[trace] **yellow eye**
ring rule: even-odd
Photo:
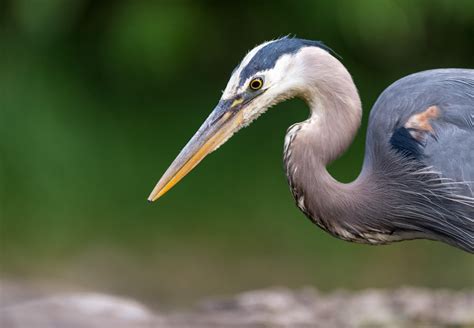
[[[258,90],[262,88],[263,84],[263,79],[259,77],[260,78],[256,78],[250,81],[249,86],[253,91]]]

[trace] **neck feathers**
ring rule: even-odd
[[[305,77],[297,96],[304,98],[311,108],[311,115],[309,119],[290,128],[287,135],[285,145],[285,163],[289,184],[298,207],[315,223],[330,233],[342,239],[358,242],[377,244],[409,239],[422,238],[440,240],[472,252],[472,236],[468,232],[468,221],[472,206],[469,200],[453,193],[451,187],[445,189],[442,185],[440,175],[422,164],[400,156],[388,149],[373,156],[384,156],[383,166],[369,162],[355,181],[347,184],[336,181],[327,171],[326,165],[335,159],[346,150],[352,141],[360,124],[361,114],[361,105],[354,83],[343,65],[323,50],[309,48],[303,49],[300,58],[304,63],[305,70],[297,75]],[[433,205],[442,204],[433,211]]]
[[[305,80],[297,94],[307,102],[311,110],[310,118],[304,122],[293,125],[289,130],[285,141],[285,164],[290,187],[299,208],[316,223],[326,230],[344,239],[357,240],[357,227],[348,227],[345,223],[354,222],[348,217],[356,213],[360,213],[361,204],[354,201],[354,193],[369,194],[364,189],[367,184],[360,179],[350,184],[342,184],[335,180],[326,170],[326,165],[340,156],[351,144],[360,125],[362,111],[360,99],[356,88],[349,73],[339,61],[323,50],[315,48],[306,48],[301,51],[300,58],[303,62]],[[365,202],[362,195],[358,200]]]
[[[306,48],[301,51],[300,58],[303,62],[305,81],[297,94],[308,103],[311,111],[310,118],[301,124],[299,133],[301,138],[311,142],[311,148],[314,154],[323,165],[328,164],[339,157],[351,144],[360,125],[362,113],[361,102],[355,85],[348,71],[338,60],[324,50],[317,48]]]

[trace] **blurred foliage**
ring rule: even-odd
[[[294,206],[281,165],[283,139],[287,126],[306,117],[305,105],[297,99],[282,104],[234,138],[155,205],[145,201],[157,179],[216,103],[231,71],[248,49],[264,41],[288,34],[324,41],[343,57],[343,61],[353,75],[365,106],[364,124],[352,148],[330,168],[333,175],[344,182],[357,177],[362,161],[366,122],[371,104],[389,83],[412,72],[437,67],[473,67],[474,0],[287,1],[266,2],[172,1],[21,0],[0,2],[0,183],[1,273],[8,277],[61,282],[136,296],[154,302],[169,303],[187,301],[203,295],[225,293],[277,284],[290,286],[313,285],[324,290],[339,288],[390,287],[404,284],[455,288],[474,287],[474,262],[468,254],[445,245],[427,241],[415,241],[379,247],[352,244],[334,239],[312,225]]]

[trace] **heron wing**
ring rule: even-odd
[[[470,197],[474,197],[474,104],[469,106],[454,104],[448,104],[443,107],[444,116],[433,123],[433,129],[434,135],[429,137],[424,147],[423,157],[422,161],[428,166],[432,166],[434,170],[441,173],[442,177],[446,178],[445,184],[450,186],[461,194]],[[471,88],[474,90],[474,83]]]
[[[383,188],[387,189],[392,185],[391,196],[396,195],[398,204],[393,210],[393,218],[386,224],[396,229],[423,232],[426,237],[445,241],[470,252],[474,252],[474,197],[473,193],[474,167],[474,70],[460,69],[440,69],[413,74],[394,83],[383,92],[371,111],[367,133],[366,158],[364,170],[375,175],[382,181]]]
[[[474,196],[474,70],[464,69],[437,69],[414,74],[399,80],[386,89],[381,95],[374,106],[370,117],[367,142],[370,148],[380,148],[389,144],[406,155],[415,157],[426,166],[441,174],[444,183],[457,187],[457,193],[470,197]],[[426,114],[431,108],[434,112],[431,117]],[[419,119],[418,126],[413,119]]]

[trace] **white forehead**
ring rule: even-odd
[[[263,76],[265,88],[278,86],[279,88],[288,87],[291,83],[293,87],[303,81],[308,77],[305,71],[315,65],[314,58],[325,57],[334,58],[320,42],[297,39],[283,38],[263,43],[251,50],[233,72],[223,93],[222,99],[230,99],[236,95],[243,92],[247,89],[251,79],[255,77],[257,74]],[[285,77],[291,73],[291,80]]]
[[[236,93],[238,89],[240,81],[240,76],[242,71],[249,63],[259,50],[265,46],[275,41],[276,40],[271,40],[273,41],[268,41],[261,44],[257,46],[250,51],[248,53],[234,71],[230,79],[229,80],[225,90],[224,90],[222,98],[227,99]]]

